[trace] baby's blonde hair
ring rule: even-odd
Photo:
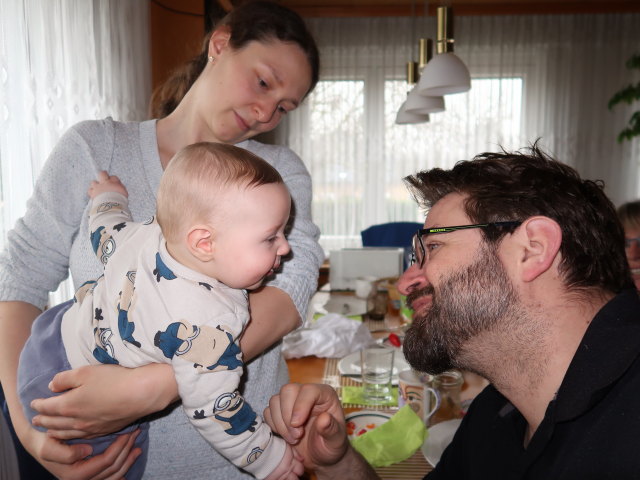
[[[190,226],[196,223],[212,221],[214,210],[221,201],[220,195],[226,187],[234,186],[247,188],[274,183],[285,183],[276,169],[260,157],[244,149],[227,144],[200,142],[181,149],[170,161],[162,176],[157,197],[157,219],[167,241],[178,241]]]

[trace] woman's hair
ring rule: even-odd
[[[635,200],[621,205],[618,207],[617,212],[619,218],[625,230],[628,229],[640,229],[640,200]]]
[[[202,142],[184,147],[171,159],[162,176],[157,195],[157,220],[167,240],[177,242],[184,231],[195,223],[212,221],[214,215],[214,211],[226,187],[234,186],[244,188],[250,188],[268,184],[278,183],[283,184],[283,179],[276,169],[260,157],[244,149],[226,144]]]
[[[264,43],[275,40],[298,45],[306,55],[311,71],[311,82],[307,94],[313,90],[319,78],[319,55],[316,43],[303,20],[296,12],[272,2],[255,0],[246,2],[236,7],[218,22],[214,29],[206,34],[200,54],[173,72],[171,76],[153,92],[150,105],[151,118],[162,118],[168,115],[175,109],[207,64],[209,43],[213,31],[220,26],[228,26],[231,34],[229,44],[235,50],[239,50],[252,41]]]
[[[582,179],[574,169],[549,157],[534,144],[527,152],[482,153],[470,161],[460,161],[450,170],[434,169],[417,173],[404,179],[416,199],[427,210],[450,192],[465,195],[464,206],[465,212],[472,223],[485,223],[503,221],[523,221],[533,216],[546,216],[556,221],[562,230],[561,257],[560,269],[568,289],[575,291],[597,287],[615,293],[633,284],[624,249],[624,233],[614,206],[604,193],[602,182]],[[496,245],[506,234],[514,232],[514,228],[482,228],[483,236],[488,243]]]

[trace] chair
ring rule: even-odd
[[[401,247],[405,249],[404,264],[405,268],[407,267],[411,249],[411,244],[412,238],[418,229],[422,228],[423,224],[415,222],[391,222],[382,224],[373,225],[361,231],[362,247]]]

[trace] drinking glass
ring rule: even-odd
[[[383,404],[389,402],[392,398],[392,381],[395,349],[389,348],[382,346],[376,345],[365,348],[361,350],[361,370],[364,400],[371,404]]]

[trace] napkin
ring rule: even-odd
[[[313,355],[320,357],[335,358],[341,358],[352,352],[357,351],[373,343],[374,340],[366,325],[360,321],[351,319],[339,314],[328,314],[319,318],[309,326],[295,330],[283,338],[282,354],[286,358],[295,358]]]
[[[409,405],[405,405],[385,423],[351,440],[352,446],[374,467],[381,467],[400,462],[410,457],[420,448],[428,434],[424,424],[420,417],[411,409]]]

